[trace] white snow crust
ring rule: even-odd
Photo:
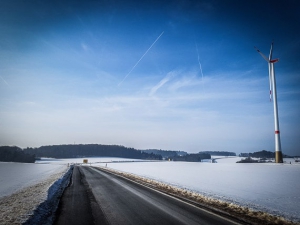
[[[113,157],[87,157],[83,158],[67,158],[63,159],[47,158],[41,158],[41,159],[36,161],[36,164],[52,164],[61,165],[76,164],[80,164],[87,165],[99,163],[107,163],[126,162],[137,162],[144,161],[146,160],[136,159],[125,158]],[[87,164],[83,164],[83,159],[88,159],[88,163]]]
[[[299,177],[300,171],[300,164],[292,163],[293,164],[257,163],[234,163],[241,159],[237,157],[227,157],[229,158],[217,159],[218,163],[169,162],[152,162],[116,163],[112,163],[107,166],[113,169],[138,175],[147,178],[152,179],[202,194],[202,195],[229,202],[256,210],[267,212],[271,214],[281,216],[294,221],[300,222],[300,181]]]
[[[32,185],[39,183],[48,178],[52,175],[66,170],[66,165],[59,165],[47,164],[43,165],[32,163],[20,163],[4,162],[0,162],[0,198],[11,194],[17,191]]]
[[[51,224],[54,215],[54,211],[58,204],[59,198],[56,198],[61,195],[64,188],[67,184],[70,172],[66,173],[67,167],[57,167],[55,166],[51,169],[44,168],[37,172],[32,172],[32,165],[28,164],[20,165],[13,163],[7,163],[2,165],[2,169],[6,167],[7,168],[15,167],[24,169],[24,171],[19,171],[18,176],[14,177],[10,177],[9,181],[14,180],[11,183],[13,190],[17,190],[13,194],[0,197],[0,224],[25,224],[29,221],[27,224]],[[19,181],[20,182],[27,178],[31,179],[20,189]],[[3,192],[7,194],[6,187]],[[37,177],[31,177],[36,173]],[[37,169],[40,168],[39,166],[33,168]],[[44,176],[41,175],[44,171]],[[51,168],[51,165],[47,166]],[[12,171],[16,172],[16,169]],[[30,170],[30,174],[26,174],[29,172]]]
[[[68,183],[71,174],[70,165],[73,164],[78,164],[83,162],[83,158],[63,159],[43,158],[41,160],[37,160],[36,163],[24,163],[0,162],[0,225],[15,224],[52,224],[54,217],[54,212],[58,205],[60,197]],[[91,165],[90,163],[108,163],[142,161],[135,159],[111,158],[106,157],[104,158],[95,157],[91,158],[84,158],[89,160],[89,164],[84,165]]]
[[[131,173],[146,178],[155,180],[181,188],[187,189],[205,196],[247,207],[255,210],[267,212],[271,214],[280,216],[300,223],[300,163],[296,163],[291,159],[283,159],[287,163],[282,164],[268,163],[235,163],[242,158],[236,157],[215,157],[218,163],[169,162],[165,161],[145,161],[133,159],[111,158],[103,157],[99,158],[95,157],[89,158],[55,159],[49,159],[43,158],[34,164],[14,163],[0,163],[0,224],[11,224],[23,222],[32,217],[35,212],[41,218],[44,212],[46,214],[50,212],[48,206],[41,207],[39,213],[37,209],[48,199],[48,196],[54,196],[65,183],[62,178],[70,164],[80,164],[88,166],[95,166],[106,167],[121,171]],[[89,164],[82,164],[83,159],[88,159]],[[50,203],[51,207],[57,203]]]

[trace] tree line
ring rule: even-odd
[[[211,155],[206,153],[197,153],[195,154],[180,155],[172,156],[174,157],[169,157],[170,160],[176,161],[180,161],[197,162],[201,162],[201,160],[206,159],[211,159]]]
[[[236,156],[236,153],[235,152],[221,151],[202,151],[198,153],[205,153],[215,156]]]
[[[275,158],[275,152],[268,151],[264,150],[260,151],[252,153],[240,153],[239,156],[241,157],[245,157],[262,158]],[[285,158],[289,158],[292,157],[284,154],[283,154],[283,157]]]
[[[211,159],[211,155],[209,153],[205,152],[201,152],[194,154],[188,154],[187,152],[181,151],[163,150],[151,149],[147,149],[149,150],[141,150],[144,152],[151,153],[155,154],[160,155],[166,160],[178,161],[197,162],[201,162],[201,160],[206,159]]]
[[[62,145],[42,146],[38,148],[28,148],[24,149],[24,152],[29,154],[36,155],[36,157],[42,157],[61,158],[96,157],[118,157],[125,158],[142,159],[146,159],[161,160],[163,156],[150,153],[142,152],[141,150],[137,150],[133,148],[128,148],[123,146],[117,145],[111,145],[89,144],[84,145],[81,144],[77,145]]]
[[[183,151],[174,151],[158,150],[154,149],[150,150],[138,150],[118,145],[85,144],[79,144],[75,145],[68,144],[70,145],[59,145],[43,146],[36,148],[30,148],[22,149],[18,147],[10,147],[6,146],[0,147],[0,161],[25,162],[35,162],[35,158],[45,157],[54,158],[70,158],[93,157],[113,157],[128,158],[137,159],[158,160],[162,160],[163,158],[167,160],[178,161],[199,162],[203,159],[211,159],[211,155],[207,152],[202,152],[194,154],[189,154]]]
[[[9,146],[0,146],[0,161],[5,162],[17,162],[30,163],[34,163],[35,161],[35,155],[33,154],[28,154],[24,152],[21,148],[14,146],[13,147]]]
[[[151,155],[151,153],[155,154],[160,155],[164,158],[174,157],[175,156],[180,156],[187,155],[188,153],[183,151],[179,151],[167,150],[149,149],[145,150],[142,150],[142,152],[150,153]]]

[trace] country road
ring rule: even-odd
[[[204,210],[189,204],[170,196],[128,180],[92,167],[82,166],[76,166],[73,173],[71,185],[66,190],[62,198],[57,219],[55,225],[68,224],[112,224],[110,225],[120,224],[124,225],[131,224],[135,225],[148,224],[186,224],[190,225],[197,224],[239,224],[235,222]]]

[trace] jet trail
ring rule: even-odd
[[[199,67],[201,72],[202,78],[202,82],[203,80],[203,76],[202,67],[200,61],[198,47],[196,42],[196,47],[198,59]]]
[[[132,68],[127,74],[124,78],[118,85],[119,87],[123,82],[131,73],[134,69],[139,63],[148,52],[154,45],[159,39],[163,34],[165,32],[163,31],[157,38],[153,43],[142,56]]]
[[[9,86],[9,84],[5,81],[7,80],[3,80],[5,79],[1,76],[0,77],[7,86]]]

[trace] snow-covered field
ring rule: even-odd
[[[168,162],[157,162],[111,163],[106,166],[118,170],[131,173],[148,178],[156,180],[187,189],[215,198],[231,202],[254,209],[268,212],[272,214],[284,216],[285,218],[300,221],[300,181],[299,177],[300,171],[300,164],[294,163],[294,160],[284,159],[287,163],[283,164],[267,163],[256,164],[258,163],[246,164],[234,163],[241,159],[237,157],[227,157],[229,158],[217,159],[217,163]],[[288,164],[291,160],[293,164]]]
[[[49,178],[51,175],[62,172],[66,170],[66,165],[60,165],[46,164],[42,165],[30,163],[20,163],[0,162],[0,198],[4,196],[9,195],[17,191],[29,186],[33,185]]]
[[[45,180],[46,180],[54,174],[59,174],[65,172],[70,164],[81,163],[83,162],[83,158],[60,159],[46,158],[42,158],[41,160],[37,160],[36,163],[20,163],[4,162],[0,162],[0,198],[11,194],[27,187],[40,183]],[[89,163],[105,163],[135,161],[142,161],[135,159],[113,158],[104,157],[102,158],[97,157],[93,158],[87,158]]]
[[[67,184],[69,179],[66,173],[69,168],[65,165],[61,165],[47,164],[43,165],[28,163],[22,163],[0,162],[0,220],[0,224],[22,224],[30,218],[37,222],[42,216],[46,219],[51,218],[43,215],[52,215],[50,212],[58,205],[58,196],[62,193],[63,189]],[[35,222],[34,222],[36,224],[40,224]]]
[[[167,161],[153,161],[145,162],[140,160],[116,158],[87,158],[89,163],[84,165],[101,166],[106,167],[152,179],[191,190],[210,197],[231,202],[240,205],[282,216],[289,219],[300,222],[300,163],[296,163],[291,159],[285,159],[286,163],[282,164],[269,163],[259,164],[255,163],[251,164],[234,163],[241,159],[237,157],[227,157],[225,158],[215,157],[218,163],[169,162]],[[68,159],[48,159],[44,158],[33,164],[9,163],[0,163],[0,207],[4,208],[2,202],[11,201],[11,196],[16,199],[28,194],[28,190],[34,190],[35,193],[44,193],[44,198],[47,193],[47,190],[53,182],[61,177],[67,169],[68,164],[75,163],[82,163],[84,158]],[[18,196],[25,189],[25,194]]]
[[[41,159],[36,161],[36,164],[52,164],[59,165],[78,164],[83,164],[83,159],[88,159],[88,165],[90,165],[90,163],[95,164],[107,163],[126,162],[138,162],[143,161],[145,160],[135,159],[124,158],[112,157],[89,157],[85,158],[71,158],[61,159],[45,158],[41,158]]]

